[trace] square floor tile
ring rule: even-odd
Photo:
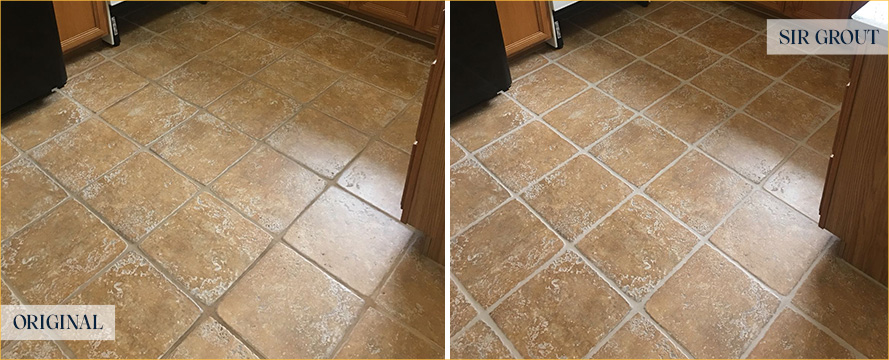
[[[440,346],[445,346],[445,272],[442,266],[423,254],[421,247],[415,245],[410,249],[381,290],[376,300],[377,304],[388,310],[393,316],[419,332]]]
[[[156,79],[184,63],[196,55],[192,51],[178,45],[174,42],[163,37],[158,36],[144,42],[117,56],[116,60],[134,71],[138,74],[151,79]]]
[[[254,76],[254,78],[271,86],[292,97],[299,102],[304,103],[310,101],[336,81],[341,76],[336,71],[299,55],[290,54],[277,61]]]
[[[611,131],[627,121],[632,115],[632,111],[609,97],[597,89],[591,88],[545,115],[544,120],[581,147],[587,147],[604,136]]]
[[[517,201],[513,201],[505,205],[463,234],[451,241],[451,270],[473,298],[486,308],[493,304],[557,253],[563,245],[559,238]]]
[[[645,16],[647,19],[675,32],[680,33],[686,32],[713,16],[713,15],[684,3],[676,2],[672,2]]]
[[[756,99],[746,108],[745,112],[771,126],[794,139],[801,140],[813,133],[818,127],[834,110],[827,105],[802,92],[778,82]]]
[[[770,177],[764,185],[765,189],[786,202],[807,216],[818,221],[820,205],[829,162],[828,158],[802,146]]]
[[[275,151],[263,146],[252,151],[229,170],[211,186],[214,191],[253,220],[275,233],[284,231],[309,203],[323,191],[326,181]]]
[[[183,98],[199,106],[205,106],[243,81],[244,76],[225,66],[202,57],[198,57],[158,80],[159,84]]]
[[[579,358],[585,356],[610,330],[616,326],[630,309],[629,305],[575,253],[568,251],[509,297],[490,314],[522,356],[528,358]],[[595,309],[596,317],[585,316],[591,309]]]
[[[629,66],[599,83],[598,87],[614,96],[627,105],[637,110],[641,110],[679,86],[680,81],[664,72],[653,67],[641,61],[637,61]]]
[[[330,30],[334,31],[373,46],[378,46],[384,44],[394,34],[391,30],[371,24],[371,23],[348,17],[343,17],[330,27]]]
[[[328,178],[333,178],[342,171],[345,167],[368,143],[368,138],[356,130],[316,110],[309,108],[305,108],[268,137],[266,141],[271,146],[307,166],[313,170]]]
[[[689,259],[650,299],[646,305],[646,311],[696,358],[736,358],[740,356],[768,322],[778,307],[779,300],[712,248],[704,246]]]
[[[478,321],[458,338],[451,342],[451,357],[455,359],[511,359],[512,355],[509,350],[505,347],[500,339],[490,328],[485,322]]]
[[[292,250],[283,245],[275,245],[234,287],[222,300],[217,311],[221,318],[266,356],[277,358],[331,357],[335,347],[347,333],[349,327],[354,324],[364,303],[362,299],[340,284]],[[296,335],[282,337],[281,333]]]
[[[381,142],[375,141],[369,145],[365,151],[345,170],[339,179],[338,184],[342,187],[388,213],[396,218],[400,218],[402,213],[401,202],[410,160],[410,156]]]
[[[790,309],[785,309],[776,319],[764,337],[752,351],[749,358],[754,359],[781,358],[788,359],[792,358],[801,359],[847,359],[855,357],[850,352],[828,335],[807,320]]]
[[[697,237],[679,224],[645,198],[637,195],[612,214],[577,244],[578,249],[586,256],[610,278],[614,280],[624,293],[639,301],[654,290],[655,286],[687,255],[698,241]]]
[[[637,314],[616,332],[608,342],[593,355],[593,359],[685,359],[686,357],[673,342],[669,339],[647,319]]]
[[[450,190],[451,236],[457,233],[509,198],[509,193],[504,189],[492,178],[472,159],[451,167]]]
[[[242,73],[247,74],[253,74],[270,64],[285,54],[285,49],[272,44],[261,39],[255,36],[244,33],[241,33],[236,36],[228,40],[208,51],[205,56]]]
[[[150,143],[174,127],[197,113],[198,109],[167,91],[155,85],[151,84],[124,100],[114,105],[103,112],[100,116],[115,127],[119,129],[138,142],[142,144]]]
[[[63,54],[66,72],[69,77],[75,76],[103,62],[106,58],[100,54],[100,50],[105,47],[98,43],[94,43],[72,51],[64,55]]]
[[[730,210],[737,204],[752,190],[752,186],[744,182],[742,178],[734,173],[722,167],[697,151],[693,151],[685,156],[669,169],[652,182],[646,191],[654,200],[663,205],[678,218],[702,235],[709,233]]]
[[[73,125],[83,122],[91,116],[89,111],[73,102],[57,91],[47,96],[33,101],[14,111],[4,115],[2,133],[11,142],[26,151],[42,143]]]
[[[765,179],[780,162],[792,152],[796,145],[790,138],[772,130],[743,114],[738,114],[721,127],[709,135],[700,144],[701,149],[752,181],[758,183]]]
[[[113,57],[157,35],[154,32],[121,18],[117,18],[116,22],[118,33],[122,38],[126,38],[127,41],[116,46],[110,46],[102,45],[99,52],[106,57]]]
[[[450,156],[450,165],[453,165],[461,160],[465,157],[465,153],[457,144],[452,138],[449,142],[450,146],[449,152]]]
[[[126,20],[130,21],[138,25],[157,33],[166,31],[177,24],[190,18],[190,14],[185,10],[181,8],[179,4],[171,2],[167,3],[156,3],[145,6],[136,11],[126,14]]]
[[[625,125],[604,139],[591,149],[590,153],[598,158],[615,171],[636,186],[640,186],[647,182],[679,156],[688,148],[685,144],[650,121],[642,118],[636,118]]]
[[[321,30],[321,28],[308,22],[302,21],[283,14],[273,14],[273,15],[252,27],[246,30],[246,32],[256,36],[277,45],[289,48],[295,48],[307,39]]]
[[[163,36],[172,40],[195,52],[203,52],[219,44],[225,40],[235,35],[238,31],[217,21],[214,21],[205,15],[181,22],[168,31],[164,32]]]
[[[284,239],[299,251],[351,287],[366,295],[371,295],[391,269],[396,265],[397,259],[413,236],[413,232],[405,226],[366,204],[357,198],[333,186],[304,212],[285,235]]]
[[[568,21],[560,23],[560,29],[564,42],[563,48],[559,49],[552,48],[551,46],[542,46],[539,50],[542,55],[547,58],[553,60],[558,59],[572,51],[591,42],[596,39],[596,36],[589,32],[579,27]]]
[[[647,20],[640,19],[609,34],[605,39],[613,42],[624,49],[638,56],[643,56],[675,38],[675,34]]]
[[[820,57],[840,66],[850,71],[852,63],[854,60],[854,55],[821,55]]]
[[[83,199],[107,219],[110,224],[130,240],[136,240],[150,231],[193,195],[197,191],[197,187],[158,159],[148,153],[143,152],[136,155],[85,188],[82,193]]]
[[[6,215],[0,224],[3,240],[7,238],[47,212],[67,197],[66,192],[42,172],[32,163],[25,158],[21,157],[4,166],[2,170],[2,206]]]
[[[55,343],[48,341],[4,341],[1,355],[4,359],[62,359],[66,357]]]
[[[183,359],[258,359],[256,355],[227,329],[212,318],[207,317],[192,331],[176,348],[170,355],[170,358]]]
[[[406,358],[423,359],[444,358],[444,350],[415,335],[404,326],[392,320],[374,308],[369,308],[352,331],[335,357],[342,359],[356,359],[379,358],[383,359]]]
[[[273,239],[270,235],[241,216],[231,208],[207,193],[202,193],[186,205],[142,242],[141,248],[172,274],[194,296],[209,305],[214,303],[259,256]]]
[[[453,279],[450,279],[450,293],[451,299],[449,300],[450,310],[450,335],[452,336],[462,329],[475,317],[476,313],[472,306],[462,292],[457,287]]]
[[[806,144],[814,149],[821,154],[829,156],[833,153],[833,148],[837,130],[838,124],[839,113],[837,113],[826,123],[810,137]]]
[[[822,59],[809,56],[801,64],[789,72],[783,79],[783,81],[835,106],[841,105],[846,92],[846,85],[850,80],[850,74],[848,70],[842,67]]]
[[[51,305],[58,304],[91,278],[126,249],[126,245],[116,234],[85,208],[74,200],[66,202],[17,236],[3,243],[2,269],[5,281],[16,288],[27,303],[34,305]]]
[[[620,7],[605,3],[601,3],[588,10],[581,13],[570,18],[571,22],[599,36],[603,36],[639,18],[628,11],[623,11]]]
[[[405,152],[410,154],[416,141],[418,126],[422,108],[422,102],[417,101],[408,105],[403,112],[396,117],[380,134],[380,140],[384,141],[389,144]]]
[[[377,133],[381,130],[399,113],[407,106],[405,101],[397,97],[364,82],[348,77],[341,80],[329,88],[312,103],[312,107],[322,112],[346,123],[367,134]]]
[[[740,108],[772,82],[768,77],[748,68],[733,60],[724,58],[694,78],[691,83],[734,107]]]
[[[212,10],[207,12],[206,16],[239,30],[243,30],[273,14],[274,10],[265,3],[245,1],[232,1],[223,3]]]
[[[793,304],[847,342],[866,356],[872,358],[882,358],[887,356],[887,315],[885,310],[887,305],[887,289],[862,274],[845,262],[828,254],[814,268],[793,299]]]
[[[479,161],[489,169],[509,188],[514,191],[520,191],[568,159],[575,153],[576,149],[543,124],[535,121],[528,124],[507,136],[502,138],[477,154]]]
[[[98,111],[104,109],[148,84],[146,79],[110,61],[101,64],[88,71],[68,80],[67,84],[63,90],[73,98],[91,110]]]
[[[522,109],[511,99],[504,95],[498,95],[490,100],[475,106],[464,112],[451,121],[451,136],[469,151],[475,151],[510,131],[532,120],[533,115]]]
[[[806,57],[802,55],[767,55],[767,45],[765,36],[759,35],[754,39],[731,53],[732,57],[741,62],[772,76],[777,77],[781,76]]]
[[[64,342],[78,358],[97,358],[102,357],[125,358],[159,358],[185,333],[198,318],[201,312],[200,308],[170,282],[142,256],[130,252],[116,262],[103,274],[92,282],[67,304],[72,305],[102,304],[115,306],[116,322],[115,328],[116,334],[115,341],[70,341]]]
[[[64,186],[73,190],[79,190],[124,160],[137,150],[137,146],[120,135],[97,118],[93,118],[72,128],[31,151],[30,154],[34,160],[50,173]]]
[[[509,70],[510,74],[513,79],[517,79],[547,64],[548,62],[546,58],[536,51],[530,51],[518,55],[508,60]]]
[[[267,135],[287,119],[291,118],[298,110],[299,104],[290,98],[260,83],[251,80],[244,83],[215,102],[207,108],[208,111],[227,123],[255,138],[260,139]]]
[[[548,65],[539,70],[514,82],[508,93],[530,110],[538,114],[542,113],[583,90],[587,87],[586,83],[555,65]]]
[[[435,52],[433,44],[421,41],[414,38],[398,34],[396,34],[387,42],[382,47],[391,52],[408,58],[428,66],[435,60]]]
[[[531,186],[522,196],[536,210],[563,236],[570,241],[576,240],[593,226],[595,222],[622,201],[632,190],[600,165],[587,156],[579,156],[556,170],[537,183]]]
[[[627,65],[636,59],[633,55],[605,41],[599,40],[583,46],[558,60],[558,62],[590,82],[597,82]]]
[[[303,42],[296,50],[315,60],[332,68],[342,71],[346,71],[351,69],[357,65],[359,61],[369,55],[374,51],[374,47],[332,31],[323,30]]]
[[[314,24],[320,27],[327,27],[335,23],[342,17],[341,13],[336,12],[307,3],[301,2],[294,2],[282,9],[283,13]]]
[[[803,274],[815,260],[829,240],[831,235],[818,227],[816,223],[767,193],[757,191],[712,235],[711,242],[721,249],[769,286],[786,295],[799,281]]]
[[[152,150],[191,177],[206,185],[215,179],[253,147],[255,143],[251,138],[231,127],[209,114],[203,113],[192,118],[163,137],[151,146]]]
[[[725,18],[755,31],[765,31],[767,27],[767,19],[769,16],[759,12],[737,4],[731,4],[735,6],[729,6],[726,10],[719,13],[721,17]]]
[[[4,137],[2,139],[2,150],[0,150],[0,155],[2,155],[2,160],[0,160],[0,165],[5,165],[11,161],[17,158],[20,152]]]
[[[686,33],[687,37],[717,51],[724,53],[728,53],[744,43],[757,34],[753,31],[718,17],[715,17]]]
[[[684,38],[678,38],[668,44],[658,49],[646,56],[646,60],[659,67],[676,76],[686,80],[696,75],[715,62],[720,59],[720,55],[706,48]]]
[[[361,60],[353,70],[353,75],[357,78],[378,86],[403,98],[413,98],[420,90],[425,88],[429,72],[428,67],[387,51],[377,50]]]

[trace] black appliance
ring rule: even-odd
[[[507,91],[512,83],[506,58],[506,53],[495,3],[490,1],[452,1],[450,5],[450,27],[451,31],[450,46],[450,104],[452,116],[497,95],[499,91]]]
[[[0,86],[0,111],[4,114],[32,100],[49,94],[53,88],[60,88],[66,84],[67,76],[52,1],[1,1],[0,6],[2,13],[0,31],[0,51],[2,55],[0,66],[3,77]]]

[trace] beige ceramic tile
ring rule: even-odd
[[[509,198],[509,194],[474,161],[468,160],[451,168],[450,183],[450,193],[451,235],[454,235]]]
[[[522,196],[558,232],[569,241],[577,240],[581,235],[592,228],[593,224],[632,192],[630,188],[588,156],[578,156],[548,175],[539,182],[531,186]]]
[[[452,138],[449,142],[450,144],[450,151],[449,149],[450,157],[450,165],[454,165],[457,162],[461,160],[465,157],[465,153],[457,144]]]
[[[686,33],[687,37],[715,50],[727,54],[754,36],[755,32],[718,17],[715,17]]]
[[[257,357],[250,349],[239,340],[233,336],[231,332],[212,318],[207,317],[192,331],[176,348],[168,357],[178,359],[256,359]]]
[[[64,55],[64,59],[66,72],[69,77],[75,76],[99,64],[105,60],[105,57],[100,54],[99,50],[104,47],[101,45],[87,45],[86,47],[78,49]]]
[[[744,182],[742,178],[731,171],[727,170],[697,151],[693,151],[685,156],[669,169],[652,182],[646,191],[651,197],[700,234],[708,234],[724,216],[752,190],[752,186]]]
[[[709,135],[699,145],[701,149],[752,181],[758,183],[765,179],[786,156],[797,146],[792,140],[783,135],[772,130],[743,114],[737,114],[724,125]]]
[[[375,133],[381,131],[406,105],[405,101],[397,97],[364,82],[347,77],[333,85],[312,103],[312,107],[322,112],[346,123],[367,134]]]
[[[410,156],[378,141],[375,141],[369,145],[365,151],[347,168],[340,177],[338,183],[343,188],[397,218],[402,217],[401,201],[410,161]]]
[[[810,56],[785,76],[783,81],[835,106],[839,106],[842,102],[846,91],[846,85],[850,80],[850,75],[848,70],[842,67],[822,59]]]
[[[59,347],[52,342],[48,341],[12,341],[8,342],[4,341],[2,350],[0,357],[7,359],[64,359],[66,357]]]
[[[685,359],[685,356],[670,339],[669,339],[648,320],[637,314],[619,330],[613,336],[608,342],[593,355],[593,359]]]
[[[401,321],[434,342],[441,347],[446,346],[445,321],[445,272],[443,266],[424,255],[420,246],[414,245],[408,252],[377,295],[376,302],[379,306],[388,310],[391,316]]]
[[[234,287],[223,299],[217,311],[221,318],[266,356],[274,358],[290,358],[329,357],[350,327],[357,319],[359,311],[363,305],[363,300],[284,245],[275,245]]]
[[[610,330],[616,326],[630,309],[629,305],[575,253],[569,252],[560,257],[507,298],[507,299],[490,314],[522,356],[528,358],[579,358],[585,356]],[[590,309],[595,309],[596,317],[588,317]]]
[[[330,27],[331,30],[374,46],[378,46],[384,43],[394,34],[391,30],[381,27],[353,18],[347,17],[343,17]]]
[[[565,161],[575,153],[576,149],[543,124],[535,121],[528,124],[494,143],[477,154],[479,161],[489,169],[509,188],[514,191],[519,191],[532,183]]]
[[[190,14],[179,6],[179,4],[171,2],[153,4],[143,7],[138,10],[126,15],[126,20],[130,21],[136,24],[144,27],[156,33],[167,31],[177,24],[190,18]]]
[[[451,240],[450,251],[451,270],[456,278],[463,284],[472,297],[484,307],[489,307],[525,278],[556,254],[563,244],[558,237],[536,218],[518,201],[513,201],[505,205],[463,234]]]
[[[272,232],[279,233],[285,230],[302,210],[323,191],[326,181],[275,151],[263,146],[252,151],[230,169],[211,186],[214,191],[246,215]]]
[[[597,89],[591,88],[545,115],[544,120],[581,147],[587,147],[629,119],[632,115],[632,111],[618,103]]]
[[[273,14],[275,11],[264,3],[247,1],[234,1],[225,3],[207,12],[206,16],[239,30],[243,30]]]
[[[829,336],[800,315],[789,309],[785,309],[777,318],[763,338],[750,354],[749,358],[754,359],[780,358],[787,359],[847,359],[855,357],[851,353]]]
[[[34,305],[51,305],[58,304],[124,251],[126,246],[122,239],[85,208],[74,200],[66,202],[17,236],[3,243],[2,269],[5,281],[16,288],[27,303]]]
[[[79,190],[124,160],[137,150],[136,145],[121,136],[97,118],[93,118],[78,125],[29,152],[33,159],[51,174],[64,186],[73,190]]]
[[[555,49],[547,45],[542,45],[538,50],[544,56],[553,60],[557,59],[580,47],[589,43],[596,39],[596,36],[589,32],[577,26],[570,22],[560,22],[560,29],[564,42],[562,49]]]
[[[101,114],[102,118],[141,144],[148,144],[179,124],[197,113],[198,109],[158,86],[152,84],[140,90],[128,98],[112,106]]]
[[[113,104],[146,85],[148,81],[131,71],[111,62],[105,62],[84,73],[70,79],[63,90],[73,98],[88,108],[94,111],[99,111]]]
[[[599,88],[612,95],[629,106],[640,111],[680,85],[680,81],[664,72],[640,61],[638,61],[620,71],[599,83]]]
[[[47,212],[67,197],[65,191],[43,173],[33,164],[25,158],[21,157],[4,166],[2,170],[2,208],[6,209],[4,218],[0,225],[2,236],[4,240]]]
[[[308,3],[300,2],[294,2],[282,9],[283,12],[298,19],[312,23],[320,27],[327,27],[337,22],[337,20],[343,16],[339,13],[316,6]]]
[[[263,21],[248,29],[246,32],[268,41],[277,45],[289,48],[294,48],[301,44],[302,42],[318,32],[321,28],[308,22],[302,21],[283,14],[274,14]]]
[[[387,51],[377,50],[360,61],[353,71],[353,75],[357,78],[380,87],[403,98],[412,98],[422,90],[424,91],[430,68]]]
[[[784,74],[806,56],[799,55],[783,55],[779,56],[767,54],[766,43],[766,36],[759,35],[754,39],[731,53],[732,57],[741,62],[759,70],[771,76],[778,77]]]
[[[85,188],[82,193],[83,199],[103,216],[116,229],[132,241],[137,239],[150,231],[195,193],[198,188],[154,156],[144,152],[136,155]]]
[[[11,161],[17,158],[20,152],[4,137],[2,139],[2,149],[0,149],[0,154],[2,154],[2,160],[0,160],[0,165],[5,165]]]
[[[151,79],[156,79],[184,63],[196,55],[190,50],[178,45],[174,42],[163,37],[154,37],[117,56],[115,59],[138,74]]]
[[[675,38],[675,34],[647,20],[640,19],[609,34],[605,38],[632,53],[638,56],[643,56]]]
[[[818,127],[834,110],[827,105],[797,90],[783,84],[778,83],[766,91],[746,108],[745,112],[784,133],[796,139],[801,140],[813,133]]]
[[[409,228],[367,205],[359,199],[335,187],[330,189],[302,214],[285,235],[284,239],[299,251],[351,287],[366,295],[371,295],[391,268],[395,266],[397,259],[413,236],[413,232]]]
[[[547,59],[538,52],[534,51],[518,55],[512,59],[508,59],[510,75],[514,79],[519,78],[547,64]]]
[[[478,321],[457,339],[451,342],[451,359],[509,359],[513,356],[503,344],[499,337],[484,322]]]
[[[810,146],[821,154],[829,156],[833,153],[833,149],[838,123],[839,113],[837,113],[817,131],[810,137],[806,144]]]
[[[405,36],[396,34],[386,43],[382,47],[387,50],[399,55],[403,56],[423,64],[431,65],[431,63],[435,58],[435,53],[433,45],[428,43],[424,42]]]
[[[619,28],[628,24],[638,18],[638,17],[627,11],[623,10],[619,7],[607,3],[598,4],[590,9],[570,18],[571,22],[597,35],[603,36]]]
[[[475,317],[476,313],[472,306],[462,292],[457,287],[453,279],[450,279],[450,294],[451,298],[449,302],[450,308],[450,333],[451,337],[464,327]]]
[[[686,4],[678,2],[673,2],[651,13],[646,16],[647,19],[678,33],[682,33],[689,30],[710,18],[713,15]]]
[[[542,113],[586,88],[587,84],[556,65],[548,65],[539,70],[514,82],[508,93],[530,110],[538,114]]]
[[[677,38],[677,39],[647,55],[646,60],[674,75],[683,79],[688,79],[696,75],[721,58],[718,54],[704,47],[694,43],[684,38]]]
[[[207,110],[222,120],[251,136],[258,139],[265,137],[287,119],[291,118],[298,110],[299,104],[290,98],[266,86],[251,80],[244,83],[209,106]]]
[[[444,358],[444,350],[440,347],[434,345],[414,334],[405,327],[389,318],[374,308],[369,308],[352,331],[335,357],[342,359],[387,359],[402,358],[425,359]]]
[[[374,50],[373,46],[361,42],[335,32],[323,30],[303,42],[297,49],[300,52],[308,57],[337,70],[344,71],[350,70],[357,65],[359,61],[369,55]]]
[[[413,146],[417,138],[417,131],[422,108],[422,102],[417,101],[412,103],[406,107],[404,111],[395,118],[383,131],[380,135],[380,139],[393,146],[409,154],[412,152]]]
[[[749,101],[772,82],[768,77],[748,68],[733,60],[727,59],[723,59],[718,62],[694,78],[691,83],[718,98],[735,107],[741,107]]]
[[[815,260],[829,240],[831,235],[818,227],[816,223],[767,193],[757,191],[712,235],[711,242],[721,249],[769,286],[786,295],[799,281],[803,274]]]
[[[336,81],[341,76],[336,71],[306,58],[295,54],[290,54],[277,61],[254,76],[254,78],[271,86],[292,97],[297,101],[303,103],[310,101]]]
[[[854,55],[821,55],[820,57],[829,61],[835,64],[839,65],[845,69],[850,70],[852,63],[854,59]]]
[[[116,262],[103,274],[92,282],[67,304],[74,305],[114,305],[116,314],[115,341],[69,341],[65,343],[78,358],[158,358],[168,350],[189,328],[197,319],[202,310],[172,284],[143,257],[131,251]],[[153,309],[164,309],[159,311]]]
[[[710,12],[714,14],[718,14],[732,6],[731,2],[717,1],[687,1],[686,3],[694,6],[700,9]]]
[[[521,108],[507,96],[499,95],[492,99],[478,105],[462,113],[455,119],[451,121],[451,136],[469,151],[475,151],[487,144],[519,126],[531,120],[533,116]]]
[[[866,356],[872,358],[882,358],[887,356],[887,315],[885,310],[887,303],[887,292],[885,287],[879,285],[873,280],[860,273],[845,262],[828,254],[814,268],[793,299],[793,304],[847,342]]]
[[[768,16],[762,13],[750,9],[746,7],[735,4],[719,14],[720,16],[751,29],[755,31],[762,31],[766,30]]]
[[[636,118],[604,139],[591,149],[590,153],[600,159],[608,166],[636,186],[640,186],[647,182],[679,156],[688,148],[685,144],[650,121],[642,118]]]
[[[86,110],[59,93],[55,92],[50,95],[36,100],[4,115],[2,133],[11,142],[26,151],[60,133],[71,126],[86,120],[91,114]]]
[[[591,82],[598,82],[613,73],[635,60],[634,56],[606,41],[599,40],[579,48],[575,51],[557,60],[569,69]]]
[[[253,74],[270,64],[285,54],[285,49],[267,42],[255,36],[244,33],[241,33],[236,36],[228,40],[208,51],[205,55],[214,60],[233,69],[245,74]]]
[[[695,357],[700,358],[735,358],[740,356],[770,319],[778,306],[779,300],[717,252],[708,246],[704,246],[687,261],[651,298],[646,305],[646,312]]]
[[[203,193],[186,205],[142,242],[141,248],[172,274],[194,296],[209,305],[214,303],[232,284],[259,256],[273,239],[271,236],[208,193]]]
[[[227,125],[218,119],[207,113],[203,113],[194,117],[172,131],[153,144],[151,150],[191,177],[204,184],[208,184],[220,175],[253,147],[254,141],[246,135]]]
[[[268,137],[266,141],[271,146],[328,178],[333,178],[342,171],[345,167],[368,143],[368,138],[356,130],[316,110],[309,108],[305,108]]]
[[[158,80],[159,84],[188,101],[200,106],[205,106],[240,83],[245,77],[232,69],[203,57],[198,57],[166,75]]]
[[[819,211],[829,159],[807,148],[801,147],[768,179],[764,186],[765,189],[786,202],[807,216],[815,220],[819,220]]]
[[[631,199],[579,242],[577,248],[610,278],[614,280],[624,293],[639,301],[654,290],[655,286],[681,261],[698,241],[697,237],[672,219],[644,197],[636,195]]]
[[[127,39],[127,42],[122,42],[116,46],[103,46],[99,52],[106,57],[112,57],[156,36],[154,32],[121,18],[117,18],[116,21],[118,32],[121,38]]]
[[[162,34],[163,36],[172,40],[196,52],[203,52],[217,45],[236,34],[237,30],[221,23],[213,20],[206,16],[200,16],[196,18],[187,20],[176,25],[171,29]],[[122,43],[123,46],[129,39],[128,40]]]

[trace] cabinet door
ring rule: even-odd
[[[418,18],[414,29],[421,32],[434,36],[438,34],[439,30],[439,23],[438,18],[441,14],[444,8],[444,1],[424,1],[419,4]]]
[[[101,1],[54,1],[53,4],[55,14],[63,52],[67,52],[88,43],[101,38],[109,33],[109,29],[107,9],[106,3]]]
[[[553,35],[552,13],[547,1],[497,1],[496,4],[507,56],[512,56],[534,46],[550,39]]]
[[[789,1],[785,7],[784,13],[792,18],[807,19],[847,19],[851,17],[852,1]]]
[[[351,9],[402,25],[413,28],[417,20],[419,5],[419,1],[357,1],[350,4]]]
[[[785,1],[754,1],[754,3],[764,8],[780,13],[784,11],[785,7]]]

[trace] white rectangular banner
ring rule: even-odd
[[[858,54],[879,55],[887,55],[887,44],[889,44],[889,31],[872,26],[856,20],[811,20],[789,19],[768,19],[767,24],[767,55],[802,55],[807,54],[830,55],[854,55]]]
[[[0,309],[0,337],[3,341],[15,340],[115,340],[115,306],[111,305],[2,305]]]

